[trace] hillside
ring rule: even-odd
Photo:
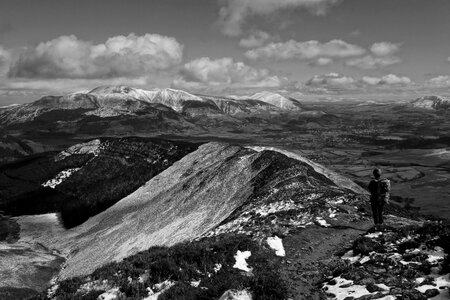
[[[0,210],[12,215],[37,214],[53,212],[61,212],[63,221],[66,227],[72,227],[78,225],[86,220],[91,216],[101,212],[138,188],[151,178],[165,169],[185,155],[196,149],[196,144],[181,142],[172,142],[156,139],[127,137],[119,139],[110,138],[98,139],[75,145],[61,152],[48,152],[32,156],[0,167]]]
[[[358,199],[357,194],[339,186],[307,164],[273,151],[265,151],[259,152],[241,147],[215,143],[208,143],[175,163],[169,168],[146,183],[140,188],[111,207],[68,233],[69,235],[59,242],[72,250],[61,276],[65,278],[76,275],[87,274],[106,262],[119,260],[155,245],[170,245],[208,235],[222,233],[241,233],[250,230],[255,234],[270,235],[272,226],[266,227],[261,225],[271,221],[266,216],[273,209],[280,214],[279,222],[285,230],[318,222],[328,222],[330,213],[340,203],[354,202]],[[250,223],[249,216],[255,216],[254,220]]]
[[[302,110],[301,104],[296,100],[292,99],[289,99],[279,94],[271,92],[265,91],[254,94],[254,95],[248,97],[251,99],[259,100],[267,103],[273,105],[282,109],[295,111],[296,110]]]

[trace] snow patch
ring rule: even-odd
[[[252,270],[253,269],[249,267],[246,261],[251,255],[251,252],[249,251],[242,251],[242,253],[239,249],[234,257],[236,261],[233,267],[234,268],[242,270],[246,272],[251,272]]]
[[[316,217],[315,221],[316,221],[317,224],[323,227],[327,227],[331,226],[328,222],[321,217]]]
[[[333,285],[329,284],[325,284],[324,288],[327,292],[335,295],[334,299],[339,300],[343,300],[350,296],[354,299],[367,295],[371,294],[366,288],[365,286],[359,285],[353,285],[354,281],[341,278],[340,276],[333,279],[337,282]]]
[[[79,154],[77,155],[84,154],[93,154],[94,156],[98,156],[101,150],[101,141],[98,139],[96,139],[91,141],[84,143],[74,145],[65,150],[61,152],[55,157],[55,161],[59,161],[64,159],[72,155]]]
[[[435,247],[433,251],[428,251],[424,252],[429,255],[428,256],[427,261],[433,264],[438,262],[439,261],[443,260],[445,256],[444,249],[440,247]]]
[[[100,300],[112,300],[119,299],[121,293],[119,289],[120,288],[113,288],[99,295],[97,299]]]
[[[143,300],[157,300],[160,295],[175,285],[175,282],[168,280],[164,280],[166,281],[156,284],[153,285],[152,288],[148,287],[147,289],[148,293],[148,297],[143,298]]]
[[[68,178],[76,172],[82,168],[72,168],[70,169],[64,170],[59,173],[54,177],[56,178],[51,179],[41,185],[44,187],[49,187],[53,189],[58,185]]]
[[[359,263],[363,264],[369,261],[370,261],[370,257],[368,256],[366,256],[362,258],[359,262]]]
[[[197,281],[194,281],[190,282],[190,285],[193,287],[198,287],[200,284],[201,280]]]
[[[426,290],[431,289],[436,289],[440,290],[441,294],[444,292],[446,288],[450,288],[450,274],[448,274],[444,276],[435,277],[434,282],[435,285],[422,285],[416,288],[416,290],[420,291],[421,293],[425,293]],[[430,299],[440,299],[438,298],[434,298],[434,297]],[[421,282],[423,282],[423,277],[422,280]],[[437,297],[440,295],[436,296]],[[444,298],[447,299],[449,298]]]
[[[248,290],[239,290],[241,291],[235,290],[228,290],[218,299],[221,300],[252,300],[253,298],[251,294]]]
[[[349,261],[352,264],[358,261],[362,257],[358,254],[359,255],[354,255],[354,254],[353,250],[350,250],[341,257],[341,259]]]
[[[371,238],[376,238],[382,235],[384,233],[380,232],[376,232],[368,234],[367,234],[364,236],[369,238],[373,239]]]
[[[77,293],[86,294],[92,291],[99,291],[104,290],[108,291],[113,289],[109,283],[108,280],[104,280],[100,281],[101,280],[94,280],[96,281],[91,281],[86,283],[82,285],[78,288]],[[116,299],[114,298],[105,298],[108,299]]]
[[[285,250],[283,246],[282,239],[276,236],[272,237],[268,237],[267,239],[267,243],[271,249],[275,250],[275,254],[278,256],[284,257],[285,255]]]
[[[215,273],[219,272],[222,268],[222,264],[218,263],[220,264],[215,264],[213,269]]]
[[[280,201],[262,205],[256,208],[255,209],[255,213],[260,215],[264,217],[270,214],[278,212],[292,210],[304,208],[301,204],[296,204],[294,201],[290,200],[288,201]]]

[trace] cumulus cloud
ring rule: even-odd
[[[236,62],[231,58],[227,57],[218,59],[213,59],[206,57],[202,57],[186,63],[180,72],[180,76],[173,81],[172,87],[193,90],[220,90],[229,89],[252,88],[280,88],[290,84],[288,78],[275,75],[266,69],[259,69],[249,66],[242,62]]]
[[[450,76],[448,75],[442,75],[435,77],[428,80],[425,83],[426,86],[436,88],[443,88],[450,87]]]
[[[412,86],[414,83],[409,77],[390,74],[380,77],[373,77],[365,76],[360,79],[357,79],[351,76],[348,76],[337,73],[327,73],[329,74],[315,75],[305,83],[305,87],[314,92],[334,92],[357,91],[362,92],[374,89],[384,89],[403,88]]]
[[[363,69],[372,69],[381,68],[395,64],[399,63],[402,61],[399,57],[392,55],[399,51],[401,45],[390,42],[379,42],[373,44],[370,48],[371,54],[361,57],[354,58],[347,60],[346,65],[352,67]]]
[[[182,62],[183,47],[175,38],[154,34],[147,34],[140,36],[130,34],[126,36],[117,36],[109,38],[105,43],[99,44],[81,40],[73,35],[59,37],[50,41],[41,43],[34,48],[26,50],[10,68],[9,77],[35,78],[101,78],[136,77],[162,70],[169,69]]]
[[[387,56],[375,57],[371,55],[367,55],[363,57],[353,58],[346,61],[346,65],[352,67],[354,67],[362,69],[374,69],[388,66],[402,62],[400,58],[395,56]]]
[[[267,32],[261,31],[257,31],[244,38],[242,38],[239,43],[240,46],[244,48],[255,48],[263,46],[271,37]]]
[[[304,84],[309,87],[332,88],[343,88],[352,89],[356,87],[357,80],[350,76],[346,76],[338,73],[329,73],[327,74],[315,75]]]
[[[263,59],[270,60],[285,60],[292,59],[311,60],[319,58],[343,58],[362,55],[367,51],[361,47],[346,42],[341,40],[334,40],[324,43],[314,40],[302,42],[291,40],[283,43],[271,43],[263,47],[247,51],[245,55],[248,59],[255,60],[259,60]]]
[[[400,45],[401,44],[397,44],[390,42],[381,42],[377,43],[374,43],[371,47],[370,49],[373,54],[377,56],[387,56],[392,55],[397,52],[399,51]]]
[[[242,34],[242,28],[247,18],[253,16],[268,15],[282,10],[296,8],[305,8],[315,15],[324,15],[327,11],[329,7],[340,2],[340,0],[220,0],[221,6],[219,13],[219,23],[222,33],[229,36],[238,36]]]
[[[361,79],[362,82],[369,85],[376,86],[391,85],[389,86],[395,85],[399,86],[397,85],[405,86],[413,84],[413,81],[408,77],[404,76],[400,76],[393,74],[389,74],[379,78],[377,77],[368,77],[366,76]]]

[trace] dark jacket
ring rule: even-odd
[[[384,197],[385,199],[387,197],[384,195],[388,194],[389,195],[390,184],[388,184],[389,189],[383,193],[381,190],[380,192],[381,182],[386,181],[389,183],[389,180],[380,178],[378,179],[374,179],[370,181],[368,188],[371,194],[370,200],[373,202],[376,201],[383,201]]]

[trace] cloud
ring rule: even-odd
[[[321,57],[316,60],[310,62],[309,64],[315,66],[325,66],[330,64],[333,63],[333,59],[326,57]]]
[[[352,77],[343,75],[338,73],[329,73],[327,74],[315,75],[305,83],[305,86],[311,87],[322,88],[337,88],[354,89],[356,86],[357,80]]]
[[[425,86],[436,88],[443,88],[450,87],[450,76],[448,75],[441,75],[430,79],[425,82]]]
[[[390,74],[380,77],[371,77],[365,76],[360,79],[357,79],[351,76],[348,76],[337,73],[327,73],[329,74],[316,75],[307,81],[305,82],[305,86],[308,91],[313,92],[327,93],[360,92],[370,91],[380,89],[394,89],[410,87],[414,85],[414,83],[409,77]]]
[[[256,31],[247,37],[240,40],[239,45],[244,48],[255,48],[263,46],[271,37],[267,32],[261,31]]]
[[[400,48],[400,44],[396,44],[391,42],[381,42],[377,43],[374,43],[371,47],[370,49],[373,54],[377,56],[387,56],[392,55],[397,52],[398,52]]]
[[[324,43],[314,40],[303,42],[299,42],[292,40],[282,43],[271,43],[263,47],[247,51],[245,55],[248,59],[255,60],[286,60],[290,59],[311,60],[319,58],[343,58],[362,55],[367,51],[361,47],[346,42],[341,40],[334,40]]]
[[[257,69],[247,65],[242,62],[236,62],[231,58],[227,57],[218,59],[213,59],[206,57],[201,57],[185,64],[180,73],[179,77],[172,82],[172,87],[198,91],[203,90],[216,91],[228,89],[257,88],[282,88],[292,83],[287,78],[275,75],[267,69]]]
[[[169,69],[181,63],[183,52],[183,47],[175,38],[154,34],[147,34],[140,36],[131,33],[127,36],[117,36],[109,38],[105,43],[99,44],[81,40],[73,35],[59,37],[50,41],[41,43],[34,48],[28,50],[21,54],[18,60],[12,66],[9,73],[9,77],[34,78],[105,78],[128,77],[138,77],[146,74]]]
[[[368,77],[366,76],[361,79],[362,82],[368,85],[375,86],[391,86],[395,85],[400,86],[405,86],[412,85],[413,81],[408,77],[404,76],[398,76],[393,74],[389,74],[380,78],[376,77]]]
[[[389,56],[375,57],[371,55],[367,55],[363,57],[354,58],[346,61],[346,65],[352,67],[354,67],[362,69],[373,69],[380,68],[388,66],[402,62],[400,58],[395,56]]]
[[[25,79],[21,78],[7,81],[0,84],[0,88],[4,88],[18,90],[23,90],[48,91],[54,93],[65,93],[80,89],[90,89],[97,86],[106,85],[121,85],[140,86],[144,86],[148,84],[148,78],[146,77],[127,78],[123,77],[117,77],[119,78],[96,79],[67,79],[63,78],[57,79]]]
[[[298,8],[305,8],[315,15],[324,15],[327,11],[329,7],[340,2],[340,0],[220,0],[221,6],[219,13],[219,23],[222,33],[229,36],[238,36],[242,34],[242,28],[248,17],[254,16],[269,15],[282,10]]]

